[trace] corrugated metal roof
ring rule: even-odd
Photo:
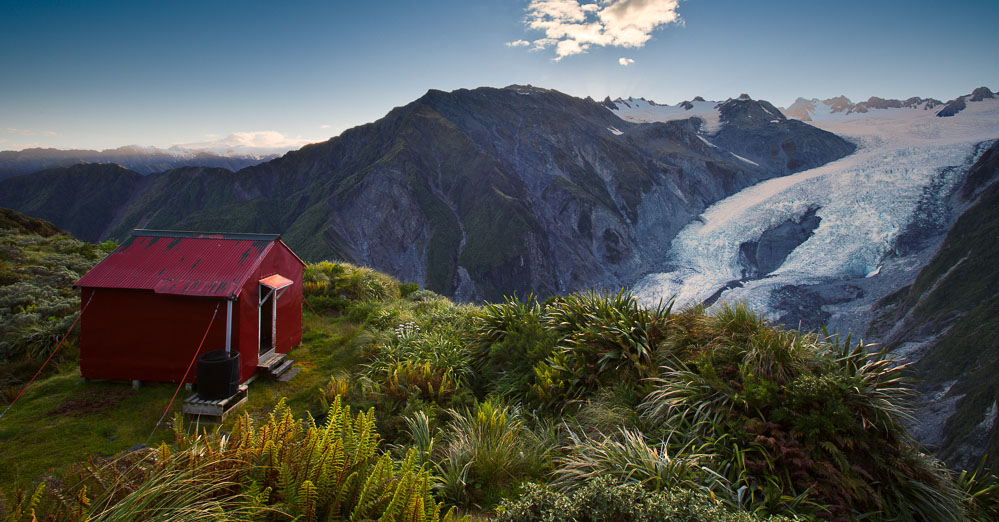
[[[160,293],[194,296],[235,297],[269,250],[279,239],[279,235],[245,234],[227,234],[165,231],[135,230],[132,237],[75,283],[78,287],[148,289]]]

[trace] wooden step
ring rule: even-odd
[[[290,359],[285,359],[283,363],[275,369],[270,372],[274,378],[278,378],[292,368],[294,361]]]
[[[291,377],[283,378],[293,367],[294,361],[287,358],[287,355],[282,353],[274,353],[259,362],[257,366],[257,374],[265,378],[286,381]]]
[[[277,381],[284,382],[288,382],[300,372],[302,368],[296,367],[289,370],[279,377]]]
[[[273,352],[264,359],[259,360],[257,366],[258,370],[263,370],[267,372],[272,372],[283,363],[287,356],[283,353]]]

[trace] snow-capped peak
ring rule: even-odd
[[[900,109],[922,110],[926,111],[938,110],[937,115],[942,117],[951,116],[963,110],[965,101],[980,101],[992,98],[996,95],[986,87],[978,87],[971,94],[959,97],[946,103],[933,98],[912,97],[905,100],[889,99],[874,97],[862,102],[852,103],[845,95],[824,100],[799,98],[788,107],[781,109],[785,116],[803,121],[819,121],[852,118],[885,110]],[[940,106],[945,106],[941,109],[936,109]]]
[[[676,120],[681,120],[696,117],[702,120],[702,131],[710,134],[716,132],[721,126],[721,120],[718,101],[705,101],[702,97],[698,96],[691,100],[672,105],[658,104],[653,101],[642,98],[632,98],[612,100],[608,97],[601,103],[623,120],[638,123],[665,122]]]

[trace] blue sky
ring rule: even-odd
[[[982,85],[999,90],[999,60],[995,59],[995,20],[999,20],[999,2],[843,1],[839,2],[716,0],[534,0],[480,0],[407,2],[249,2],[146,2],[0,1],[0,151],[32,146],[103,149],[132,144],[165,147],[177,144],[237,144],[292,148],[304,142],[325,140],[351,127],[373,121],[394,107],[409,103],[431,88],[444,90],[529,83],[579,96],[642,96],[664,104],[699,96],[721,100],[744,92],[785,107],[799,96],[824,98],[844,94],[853,99],[920,96],[950,99]],[[549,14],[569,5],[587,14],[576,22],[598,28],[598,38],[579,37],[569,18],[555,19]],[[595,18],[600,11],[618,4],[632,18]],[[529,26],[532,21],[558,26],[549,34]],[[583,53],[560,55],[558,49],[589,46]],[[635,15],[642,6],[651,15]]]

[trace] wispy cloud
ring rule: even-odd
[[[18,151],[35,148],[41,148],[44,146],[38,142],[10,143],[4,141],[3,150]]]
[[[623,66],[627,66],[635,62],[635,60],[630,58],[622,57],[618,59],[618,63]]]
[[[531,45],[531,42],[524,40],[520,39],[522,40],[517,40],[509,42],[506,43],[506,46],[511,47],[518,47],[527,46]]]
[[[641,47],[648,41],[655,30],[670,23],[683,24],[677,10],[680,0],[602,0],[598,3],[578,0],[532,0],[527,9],[526,26],[532,30],[543,31],[545,36],[531,42],[536,50],[554,46],[556,62],[567,56],[584,53],[592,46],[636,48]],[[514,47],[526,45],[526,40],[517,40],[506,45]]]
[[[318,127],[320,127],[320,129],[328,129],[332,127],[332,125],[328,124],[322,124]]]
[[[52,131],[39,131],[23,129],[11,128],[9,127],[4,129],[7,133],[14,134],[22,136],[57,136],[59,133]]]
[[[205,141],[179,144],[173,147],[190,150],[205,150],[228,153],[278,153],[296,149],[312,141],[300,137],[292,138],[276,131],[251,131],[233,133],[219,140],[216,135],[207,135]]]

